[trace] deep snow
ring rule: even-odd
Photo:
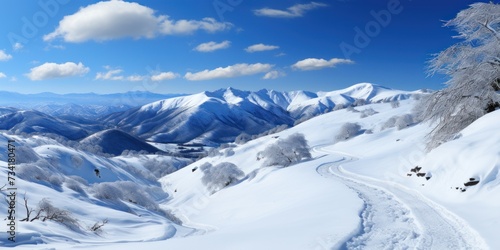
[[[495,125],[500,118],[500,110],[486,115],[464,130],[456,140],[446,143],[429,153],[424,150],[425,135],[431,130],[430,124],[412,124],[405,129],[384,128],[384,124],[392,117],[410,113],[415,101],[406,99],[397,109],[386,103],[372,104],[355,108],[360,111],[371,108],[379,113],[361,119],[361,113],[344,110],[334,111],[314,118],[277,134],[266,136],[232,148],[235,154],[224,154],[225,148],[219,156],[205,158],[160,179],[159,183],[130,173],[130,168],[120,168],[131,164],[134,170],[142,170],[147,159],[118,157],[109,159],[71,150],[60,145],[45,147],[54,141],[32,142],[36,139],[17,138],[23,144],[36,144],[35,151],[38,156],[47,160],[54,155],[62,177],[77,174],[91,183],[102,182],[90,172],[95,166],[103,166],[108,179],[101,181],[131,180],[144,186],[151,185],[161,187],[165,193],[158,192],[155,201],[182,221],[184,226],[178,226],[156,213],[129,202],[124,206],[96,199],[88,188],[84,197],[64,185],[60,188],[33,182],[19,181],[19,185],[35,202],[48,195],[56,205],[72,211],[86,226],[100,219],[109,218],[111,222],[103,227],[103,234],[69,232],[65,227],[55,223],[19,223],[20,249],[139,249],[348,249],[413,248],[418,245],[423,249],[496,249],[500,247],[500,240],[496,235],[500,219],[499,206],[499,147],[500,134]],[[256,155],[272,142],[297,132],[304,134],[313,150],[313,159],[286,168],[262,167]],[[231,161],[247,174],[246,178],[214,194],[210,194],[201,182],[202,172],[193,168],[201,166],[205,161],[214,164]],[[333,139],[345,122],[357,122],[365,132],[347,141],[337,142]],[[68,172],[72,168],[65,167],[64,160],[76,154],[86,160],[82,166],[90,171]],[[418,165],[429,179],[409,175],[410,169]],[[480,180],[478,185],[466,188],[464,184],[470,177]],[[0,233],[1,243],[5,245],[5,233]],[[6,179],[5,169],[1,170],[0,179]]]

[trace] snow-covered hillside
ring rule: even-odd
[[[35,205],[42,197],[50,197],[57,206],[70,210],[86,226],[109,217],[99,236],[88,232],[71,232],[71,241],[63,232],[66,228],[56,223],[20,223],[19,235],[26,235],[17,248],[24,249],[138,249],[336,249],[495,249],[500,247],[500,241],[495,233],[499,230],[498,196],[500,183],[498,173],[500,163],[498,159],[500,134],[495,125],[500,117],[500,111],[490,113],[463,130],[460,136],[427,154],[424,146],[425,138],[432,128],[429,124],[419,124],[409,116],[416,100],[401,100],[399,106],[386,103],[376,103],[349,109],[336,110],[313,118],[287,130],[250,141],[245,144],[223,149],[171,174],[158,173],[151,170],[162,170],[161,156],[148,156],[104,158],[66,148],[39,137],[29,139],[15,138],[33,149],[31,162],[48,162],[61,181],[39,178],[19,182]],[[311,148],[312,158],[286,168],[263,166],[260,152],[270,145],[295,133],[303,133]],[[234,163],[245,175],[216,193],[210,192],[203,182],[205,162],[215,165],[226,162]],[[120,183],[133,181],[149,198],[136,204],[137,195],[128,202],[123,193],[118,193],[119,201],[98,195],[102,183]],[[347,140],[339,134],[346,123],[357,123],[361,128]],[[67,187],[76,185],[68,179],[76,179],[83,191],[76,191]],[[131,184],[111,184],[123,191]],[[167,218],[156,212],[158,208],[168,212]],[[96,177],[94,168],[99,168],[102,178]],[[479,181],[476,185],[467,184],[471,179]],[[7,178],[3,169],[0,178]],[[178,219],[182,226],[172,223]],[[78,167],[71,162],[75,157]],[[156,109],[163,107],[161,101]],[[150,205],[153,200],[158,207]],[[37,242],[45,245],[32,245]]]
[[[117,126],[130,133],[145,139],[157,142],[187,142],[191,141],[206,143],[214,142],[218,143],[234,141],[235,137],[243,132],[249,134],[258,134],[270,129],[279,125],[292,125],[298,120],[304,120],[335,109],[359,103],[374,103],[408,99],[412,95],[420,94],[421,92],[411,92],[394,90],[373,84],[361,83],[342,90],[316,93],[304,91],[279,92],[271,90],[261,90],[256,92],[244,91],[231,88],[218,90],[213,92],[205,92],[193,95],[163,100],[124,112],[112,114],[106,118],[106,122]]]

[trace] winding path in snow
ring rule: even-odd
[[[355,174],[345,170],[341,165],[357,160],[357,158],[340,152],[331,152],[319,146],[314,148],[314,151],[339,156],[339,161],[321,164],[316,171],[324,177],[336,179],[340,181],[358,194],[359,198],[363,200],[364,205],[360,213],[361,223],[357,231],[343,244],[342,249],[488,249],[487,245],[480,235],[475,231],[462,219],[453,214],[441,206],[429,200],[416,191],[407,188],[396,183],[386,182]]]

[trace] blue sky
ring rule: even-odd
[[[131,2],[121,1],[18,0],[0,2],[0,15],[3,19],[0,31],[0,90],[28,93],[52,92],[59,93],[78,93],[82,92],[111,93],[134,91],[148,91],[160,93],[191,93],[229,87],[250,90],[261,89],[327,91],[346,87],[361,82],[370,82],[398,89],[411,90],[422,88],[441,89],[445,78],[441,76],[427,77],[425,69],[427,60],[434,54],[456,42],[454,30],[442,27],[444,20],[448,20],[476,1],[460,0],[435,1],[425,0],[402,0],[364,1],[360,0],[316,1],[283,0],[279,1],[249,0],[169,0],[160,1],[148,0]]]

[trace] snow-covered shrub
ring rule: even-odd
[[[304,159],[310,159],[311,157],[310,150],[306,139],[303,134],[296,133],[291,135],[284,139],[280,139],[276,142],[266,147],[264,151],[258,153],[258,157],[264,160],[263,166],[281,166],[286,167],[298,162]]]
[[[176,167],[173,161],[173,159],[169,158],[168,158],[161,160],[163,158],[159,158],[155,157],[157,158],[147,159],[146,162],[142,165],[148,170],[149,170],[151,174],[155,176],[156,179],[158,179],[172,173],[185,166],[186,166],[186,163],[180,161],[178,167]]]
[[[70,189],[80,194],[85,195],[85,192],[82,187],[81,183],[73,179],[69,178],[68,177],[65,181],[65,186]]]
[[[231,148],[229,148],[224,151],[224,156],[226,157],[233,156],[235,153],[233,149]]]
[[[80,228],[80,226],[77,219],[73,217],[73,215],[69,211],[55,207],[52,204],[48,199],[45,198],[40,201],[36,210],[37,216],[33,220],[39,219],[44,222],[48,220],[53,221],[60,223],[73,230],[76,230]]]
[[[356,101],[352,104],[355,106],[362,106],[366,104],[367,103],[365,99],[356,99]]]
[[[159,211],[158,205],[144,189],[143,187],[133,182],[129,181],[117,181],[115,182],[109,182],[97,183],[92,186],[92,191],[95,197],[99,199],[113,201],[121,201],[133,203],[154,211]]]
[[[335,111],[340,110],[345,108],[345,105],[343,104],[337,104],[333,107],[332,111]]]
[[[72,165],[76,167],[76,168],[80,168],[83,164],[84,163],[84,159],[78,155],[72,155],[71,158]]]
[[[32,163],[37,161],[40,159],[38,155],[34,150],[27,146],[23,145],[20,145],[16,147],[16,154],[21,156],[23,157],[17,157],[16,160],[17,164],[24,163]]]
[[[239,135],[235,138],[235,143],[238,144],[242,145],[243,144],[247,143],[248,141],[252,140],[252,136],[246,133],[243,133]]]
[[[400,102],[397,100],[395,100],[390,103],[390,104],[392,108],[399,108],[400,106]]]
[[[374,115],[378,113],[377,111],[376,111],[372,108],[368,108],[366,109],[361,111],[360,119],[361,118],[366,118],[366,117]]]
[[[406,128],[410,126],[414,123],[413,116],[409,114],[404,114],[406,115],[399,116],[396,120],[395,125],[398,130],[400,130]]]
[[[210,164],[205,164],[200,167],[203,173],[202,182],[207,188],[209,190],[214,193],[236,182],[245,175],[244,172],[239,169],[235,164],[227,162],[222,162],[215,166],[211,166]]]
[[[207,156],[210,157],[214,157],[219,156],[221,155],[220,151],[216,148],[210,148],[208,151]]]
[[[339,133],[335,136],[335,140],[338,141],[344,141],[352,138],[358,135],[361,131],[361,127],[359,124],[355,123],[346,123],[341,126]]]
[[[347,111],[355,113],[359,113],[360,112],[353,107],[354,106],[350,106],[346,108],[346,112]]]
[[[388,119],[382,126],[382,130],[384,130],[390,128],[395,127],[399,130],[406,128],[414,124],[415,122],[412,115],[408,114],[403,114],[405,115],[398,116],[394,116]]]

